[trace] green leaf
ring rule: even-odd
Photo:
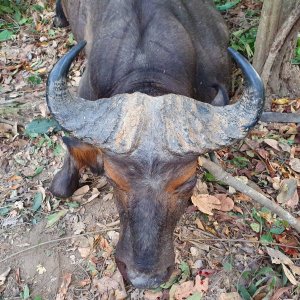
[[[252,298],[251,296],[245,287],[241,285],[238,285],[238,291],[243,300],[251,300]]]
[[[63,217],[66,215],[67,211],[68,210],[62,210],[49,216],[47,218],[48,221],[47,222],[46,228],[48,228],[52,226],[56,223]]]
[[[219,11],[226,11],[234,7],[239,3],[242,1],[240,0],[234,0],[236,1],[232,1],[227,3],[223,5],[218,5],[217,8]]]
[[[273,242],[273,239],[271,233],[266,233],[268,234],[263,234],[260,239],[261,242],[264,243],[269,243]]]
[[[0,34],[0,42],[6,41],[10,39],[11,39],[12,35],[13,37],[13,32],[9,30],[3,30]]]
[[[34,173],[32,177],[34,177],[40,174],[41,172],[42,174],[42,172],[44,168],[45,167],[40,166],[36,168]]]
[[[62,156],[60,155],[64,153],[64,148],[59,144],[58,143],[55,147],[53,152],[54,156]]]
[[[253,231],[259,233],[260,231],[261,226],[260,225],[259,223],[251,223],[250,226]]]
[[[36,119],[32,121],[27,125],[25,129],[25,133],[28,135],[35,134],[47,134],[52,127],[54,132],[61,130],[61,128],[57,121],[55,119],[51,118],[51,119],[42,118],[40,119]]]
[[[33,201],[32,210],[34,212],[35,212],[40,208],[43,201],[43,196],[41,192],[36,192],[38,193],[35,193]]]
[[[281,226],[282,227],[273,227],[270,229],[270,233],[280,235],[278,234],[282,234],[285,230],[285,227]]]
[[[9,6],[4,5],[0,5],[0,13],[5,12],[10,14],[14,12]]]
[[[231,163],[235,165],[236,167],[243,168],[247,167],[249,163],[249,160],[247,158],[243,157],[234,157],[231,161]]]
[[[0,216],[6,216],[10,211],[11,210],[7,207],[3,207],[5,208],[0,208]]]
[[[215,177],[211,173],[207,172],[205,172],[203,176],[204,181],[210,182],[214,182],[217,181]]]
[[[65,203],[68,207],[72,208],[76,208],[80,207],[80,204],[77,202],[67,202]]]
[[[184,281],[190,277],[190,270],[189,265],[185,262],[181,262],[181,265],[180,263],[179,267],[182,272],[181,277],[181,281]]]
[[[180,275],[180,271],[178,269],[178,272],[173,273],[170,278],[167,282],[159,286],[163,289],[167,289],[171,288],[171,286],[175,285],[173,284],[177,282]]]
[[[38,4],[36,4],[32,6],[34,10],[39,11],[37,12],[42,12],[44,9],[44,7]]]
[[[227,272],[231,272],[233,269],[233,267],[231,263],[227,262],[226,261],[223,265],[224,270]]]
[[[195,292],[191,297],[190,295],[187,299],[186,297],[186,300],[201,300],[202,298],[202,297],[201,293],[197,291],[198,292]]]
[[[264,267],[260,269],[255,275],[256,277],[264,275],[263,276],[269,275],[267,276],[270,276],[272,274],[274,274],[274,270],[270,267]]]
[[[23,292],[23,299],[26,300],[24,299],[29,299],[30,295],[30,291],[28,285],[25,285]]]
[[[36,296],[35,295],[34,300],[42,300],[42,297],[40,296]]]

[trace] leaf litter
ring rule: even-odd
[[[250,199],[216,181],[210,174],[199,172],[196,191],[192,203],[197,207],[184,216],[175,230],[176,269],[173,281],[157,292],[137,292],[126,282],[121,283],[114,275],[117,271],[113,255],[118,237],[118,227],[105,233],[83,238],[80,234],[97,230],[96,223],[107,224],[115,222],[117,218],[116,210],[103,208],[110,207],[113,199],[112,190],[104,177],[94,178],[91,173],[81,179],[81,187],[71,199],[65,200],[57,199],[49,193],[48,188],[53,174],[61,168],[64,151],[61,138],[64,134],[51,119],[44,103],[44,84],[47,74],[57,59],[66,52],[74,41],[67,29],[52,29],[53,6],[47,6],[37,1],[45,9],[40,13],[33,12],[33,23],[20,28],[20,34],[13,39],[2,42],[0,64],[2,68],[0,110],[1,117],[11,122],[7,124],[0,121],[0,196],[1,246],[1,258],[25,247],[21,246],[41,243],[39,236],[43,234],[44,240],[72,235],[78,236],[75,240],[50,247],[46,261],[52,260],[51,249],[58,247],[68,260],[64,268],[72,264],[80,266],[64,276],[56,285],[61,287],[57,295],[58,299],[84,299],[89,291],[94,291],[100,295],[99,281],[105,289],[103,297],[111,295],[117,299],[129,298],[138,299],[160,297],[191,299],[223,299],[237,297],[237,289],[241,296],[251,293],[258,297],[274,283],[268,279],[280,278],[281,282],[274,290],[274,296],[288,292],[290,298],[298,299],[297,291],[284,283],[284,275],[293,284],[299,281],[299,265],[286,263],[282,258],[277,258],[280,263],[273,265],[270,260],[263,258],[267,251],[264,247],[250,243],[263,237],[269,241],[283,244],[279,247],[289,259],[299,258],[299,249],[290,247],[299,247],[299,236],[288,226],[274,215],[264,212]],[[217,157],[224,168],[238,178],[242,178],[270,197],[277,200],[299,217],[299,179],[300,131],[296,124],[259,124],[248,136],[243,145],[217,151]],[[24,275],[30,268],[23,268],[22,260],[15,260],[21,271],[14,267],[0,266],[0,294],[12,299],[15,290],[22,294],[24,299],[34,294],[48,298],[43,285],[33,281]],[[294,111],[299,108],[298,102],[290,99],[273,99],[273,111]],[[256,8],[251,1],[243,1],[227,12],[234,20],[247,18],[238,14],[249,7]],[[71,72],[72,89],[77,87],[84,65],[81,57]],[[51,273],[44,261],[32,265],[31,279],[38,272],[41,278]],[[44,219],[43,233],[37,234],[35,238],[29,235]],[[246,240],[249,244],[237,242],[226,243],[221,239]],[[199,274],[206,270],[214,270],[209,278]],[[37,33],[32,36],[31,25]],[[252,274],[248,278],[244,273],[248,271]],[[270,268],[264,274],[265,266]],[[37,251],[36,258],[41,257]],[[258,213],[253,212],[253,206]]]

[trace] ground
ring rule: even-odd
[[[104,177],[95,177],[87,170],[83,170],[80,188],[73,197],[64,200],[53,197],[48,189],[54,174],[60,169],[65,151],[60,138],[67,133],[57,130],[57,125],[50,117],[45,102],[45,82],[48,74],[54,64],[75,42],[68,29],[57,29],[52,26],[53,6],[34,1],[34,5],[21,17],[16,11],[1,17],[0,81],[1,85],[0,114],[0,299],[216,299],[300,299],[299,278],[299,234],[284,221],[242,193],[216,181],[214,177],[199,166],[198,179],[193,201],[175,230],[176,270],[168,283],[155,291],[140,291],[125,283],[116,268],[114,260],[114,251],[118,238],[118,216],[113,200],[113,190]],[[231,174],[280,204],[298,218],[299,214],[300,131],[296,124],[269,124],[259,123],[246,139],[232,147],[220,150],[216,155],[221,165]],[[256,26],[261,6],[259,2],[247,0],[223,12],[232,33],[232,44],[251,58],[253,38],[252,28]],[[273,109],[277,111],[297,111],[300,106],[300,99],[273,99]],[[69,82],[75,92],[84,67],[84,57],[79,57],[71,71]],[[232,93],[238,89],[239,77],[233,79]],[[5,39],[2,34],[5,29],[13,33],[13,37]],[[216,209],[212,210],[208,204],[213,204]],[[214,1],[220,6],[224,1]]]

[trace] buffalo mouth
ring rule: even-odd
[[[141,273],[136,271],[128,271],[125,263],[120,260],[116,258],[116,263],[119,270],[125,281],[131,284],[136,288],[141,289],[153,289],[157,288],[164,283],[169,279],[174,269],[174,265],[171,266],[167,268],[167,269],[164,273],[152,274]]]

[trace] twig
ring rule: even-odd
[[[214,163],[208,160],[203,157],[199,159],[200,164],[211,173],[219,180],[223,182],[241,192],[247,195],[257,202],[266,207],[276,214],[281,218],[286,221],[300,233],[300,223],[297,219],[275,202],[270,200],[266,197],[240,181],[236,179],[232,176],[226,172],[220,167]]]
[[[19,255],[37,248],[47,245],[63,241],[71,239],[81,237],[79,236],[84,236],[91,235],[100,234],[113,229],[118,229],[116,228],[106,228],[108,229],[104,229],[97,231],[89,232],[81,234],[69,236],[67,237],[55,239],[40,243],[36,245],[31,246],[27,248],[17,252],[1,260],[0,259],[0,264],[1,264]]]
[[[17,126],[25,127],[25,125],[19,122],[14,122],[3,118],[0,118],[0,123],[4,123],[12,126],[16,126],[14,125],[17,123]]]
[[[198,238],[196,239],[190,239],[184,240],[182,241],[193,242],[205,242],[209,241],[213,242],[217,242],[236,243],[247,243],[267,245],[285,247],[285,248],[300,249],[300,246],[292,246],[278,243],[270,242],[265,242],[252,240],[236,239],[218,238]]]

